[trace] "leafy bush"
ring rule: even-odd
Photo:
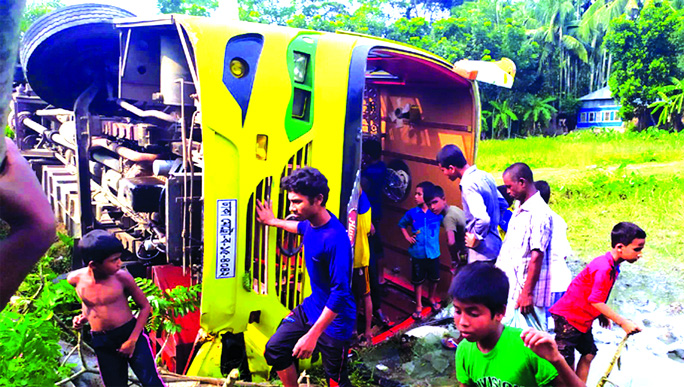
[[[8,125],[6,126],[5,127],[5,136],[9,138],[14,139],[15,137],[15,133]]]
[[[37,309],[32,312],[24,314],[9,309],[0,314],[0,367],[4,371],[0,372],[0,386],[38,386],[51,385],[70,374],[72,364],[60,365],[60,346],[58,342],[62,331],[52,321],[52,311],[48,309]]]
[[[61,349],[59,339],[73,339],[61,327],[70,326],[72,317],[77,313],[79,302],[74,288],[64,280],[57,280],[58,276],[70,269],[71,253],[70,248],[64,247],[74,243],[71,238],[61,235],[60,240],[49,249],[49,253],[41,258],[38,263],[24,281],[5,309],[0,314],[0,373],[0,386],[38,386],[51,385],[67,376],[71,373],[72,364],[60,365]],[[51,253],[62,252],[60,259],[53,259]]]
[[[71,317],[75,314],[74,307],[78,302],[74,289],[64,280],[53,282],[56,273],[46,271],[47,275],[42,272],[49,263],[49,257],[44,257],[39,264],[36,273],[32,273],[27,281],[22,284],[23,288],[0,315],[0,367],[3,371],[0,375],[0,386],[34,386],[51,385],[69,375],[74,364],[60,364],[61,350],[59,340],[65,338],[66,333],[59,327],[70,323]]]
[[[142,289],[151,305],[152,310],[150,320],[146,326],[148,330],[157,331],[161,328],[166,333],[173,334],[181,331],[182,326],[174,321],[175,318],[184,316],[196,310],[200,307],[201,299],[201,285],[197,284],[190,287],[178,286],[172,289],[167,289],[163,291],[150,279],[139,278],[135,278],[136,284]],[[132,308],[136,308],[131,299],[129,302]]]

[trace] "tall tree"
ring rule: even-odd
[[[157,0],[157,7],[162,14],[170,14],[174,13],[179,14],[185,14],[197,16],[208,16],[218,8],[218,0]]]
[[[539,70],[553,68],[557,71],[554,90],[560,97],[574,91],[571,88],[574,78],[578,77],[578,72],[572,70],[578,67],[577,62],[586,63],[588,59],[587,52],[583,42],[575,36],[579,16],[578,11],[573,0],[540,0],[536,8],[538,27],[529,31],[530,36],[544,47]]]
[[[286,5],[284,5],[278,0],[242,0],[239,2],[240,12],[240,20],[246,21],[280,25],[282,26],[286,25],[288,20],[290,20],[296,11],[296,7],[293,1]]]
[[[34,2],[27,4],[25,9],[22,15],[20,23],[20,30],[23,34],[30,26],[34,22],[39,18],[55,10],[64,6],[64,4],[59,0],[47,0],[40,2]]]
[[[603,41],[609,28],[610,22],[622,15],[631,17],[637,14],[639,9],[639,5],[636,0],[595,0],[582,15],[577,34],[581,39],[589,44],[590,54],[589,61],[590,67],[589,92],[594,91],[607,85],[608,80],[612,63],[612,57],[608,52]]]
[[[643,129],[650,124],[648,105],[658,98],[659,87],[668,84],[671,77],[681,78],[682,70],[677,67],[677,60],[683,48],[675,43],[675,31],[682,30],[682,20],[666,0],[649,0],[635,19],[622,15],[611,23],[611,29],[606,37],[608,51],[614,57],[609,83],[612,92],[620,101],[621,106],[620,113],[624,119],[639,118],[639,128]]]

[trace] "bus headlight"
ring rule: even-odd
[[[246,62],[240,58],[233,58],[230,63],[230,70],[232,75],[236,78],[241,78],[245,76],[247,74],[248,70],[248,66]]]
[[[294,80],[299,83],[304,83],[306,79],[308,62],[309,60],[309,55],[307,54],[295,51],[293,54],[294,56],[294,66],[293,68]]]

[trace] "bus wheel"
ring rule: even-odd
[[[114,27],[113,19],[131,17],[136,15],[117,7],[98,4],[80,4],[61,8],[40,18],[34,22],[24,35],[20,49],[20,59],[26,78],[33,89],[43,100],[57,107],[72,110],[78,96],[96,80],[101,79],[106,86],[92,105],[94,110],[105,105],[107,97],[107,87],[115,97],[118,83],[119,33]]]

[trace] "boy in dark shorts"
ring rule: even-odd
[[[404,236],[410,245],[408,252],[410,256],[412,268],[411,281],[415,285],[416,309],[412,316],[415,320],[421,320],[423,308],[422,301],[422,284],[426,279],[429,281],[428,298],[433,310],[439,310],[440,306],[435,297],[435,291],[440,278],[439,271],[439,259],[440,253],[439,234],[442,217],[431,212],[423,198],[424,191],[433,187],[432,183],[425,181],[418,184],[414,196],[417,206],[406,212],[398,223]],[[407,230],[410,226],[412,234]]]
[[[586,382],[591,363],[597,351],[592,332],[593,321],[598,318],[601,326],[608,327],[611,321],[621,326],[627,334],[639,333],[642,329],[631,321],[621,316],[606,305],[611,290],[619,273],[619,265],[625,261],[633,263],[641,258],[646,236],[646,232],[633,223],[623,222],[616,224],[611,233],[611,250],[605,254],[596,258],[573,279],[564,296],[548,310],[554,319],[556,336],[559,348],[570,367],[575,368],[575,349],[581,356],[576,367],[576,372],[580,379]]]
[[[464,339],[458,347],[456,354],[456,375],[460,386],[585,386],[565,361],[552,337],[548,333],[530,329],[524,330],[506,326],[501,323],[505,313],[509,287],[506,273],[486,262],[474,262],[463,267],[452,282],[450,293],[453,299],[455,325]]]
[[[443,216],[442,224],[446,231],[448,248],[451,256],[452,263],[451,267],[453,276],[461,266],[467,264],[467,257],[468,253],[465,244],[465,214],[460,208],[447,204],[443,188],[436,185],[424,191],[424,199],[433,213]]]
[[[304,359],[310,357],[316,348],[321,354],[325,373],[330,386],[351,386],[346,365],[348,351],[356,316],[354,299],[350,289],[352,266],[351,246],[347,231],[337,218],[325,208],[329,190],[327,179],[315,168],[305,167],[296,170],[281,181],[282,188],[286,190],[290,204],[290,211],[298,220],[284,220],[275,218],[270,203],[257,201],[257,220],[265,225],[277,227],[291,233],[303,234],[304,256],[311,287],[311,294],[285,318],[267,344],[264,355],[267,362],[278,374],[285,387],[296,387],[298,375],[294,363],[295,358]]]
[[[144,331],[144,326],[150,314],[151,308],[145,295],[128,272],[121,270],[121,255],[124,251],[122,243],[113,235],[103,230],[95,230],[86,234],[79,242],[76,248],[77,255],[81,256],[86,267],[70,273],[66,279],[75,289],[82,301],[83,309],[82,314],[73,318],[73,327],[78,330],[87,322],[91,324],[92,346],[95,351],[104,385],[108,387],[128,386],[128,364],[132,368],[135,374],[144,386],[164,386],[156,368],[148,337]],[[131,296],[140,309],[137,319],[133,316],[128,304],[127,295]]]
[[[363,316],[364,330],[359,339],[359,344],[364,345],[372,344],[371,325],[373,310],[370,285],[369,272],[370,251],[369,242],[369,235],[374,234],[374,228],[371,220],[372,210],[368,198],[362,190],[359,199],[357,220],[356,225],[356,236],[354,250],[354,261],[352,279],[352,291],[357,303],[357,317]]]

